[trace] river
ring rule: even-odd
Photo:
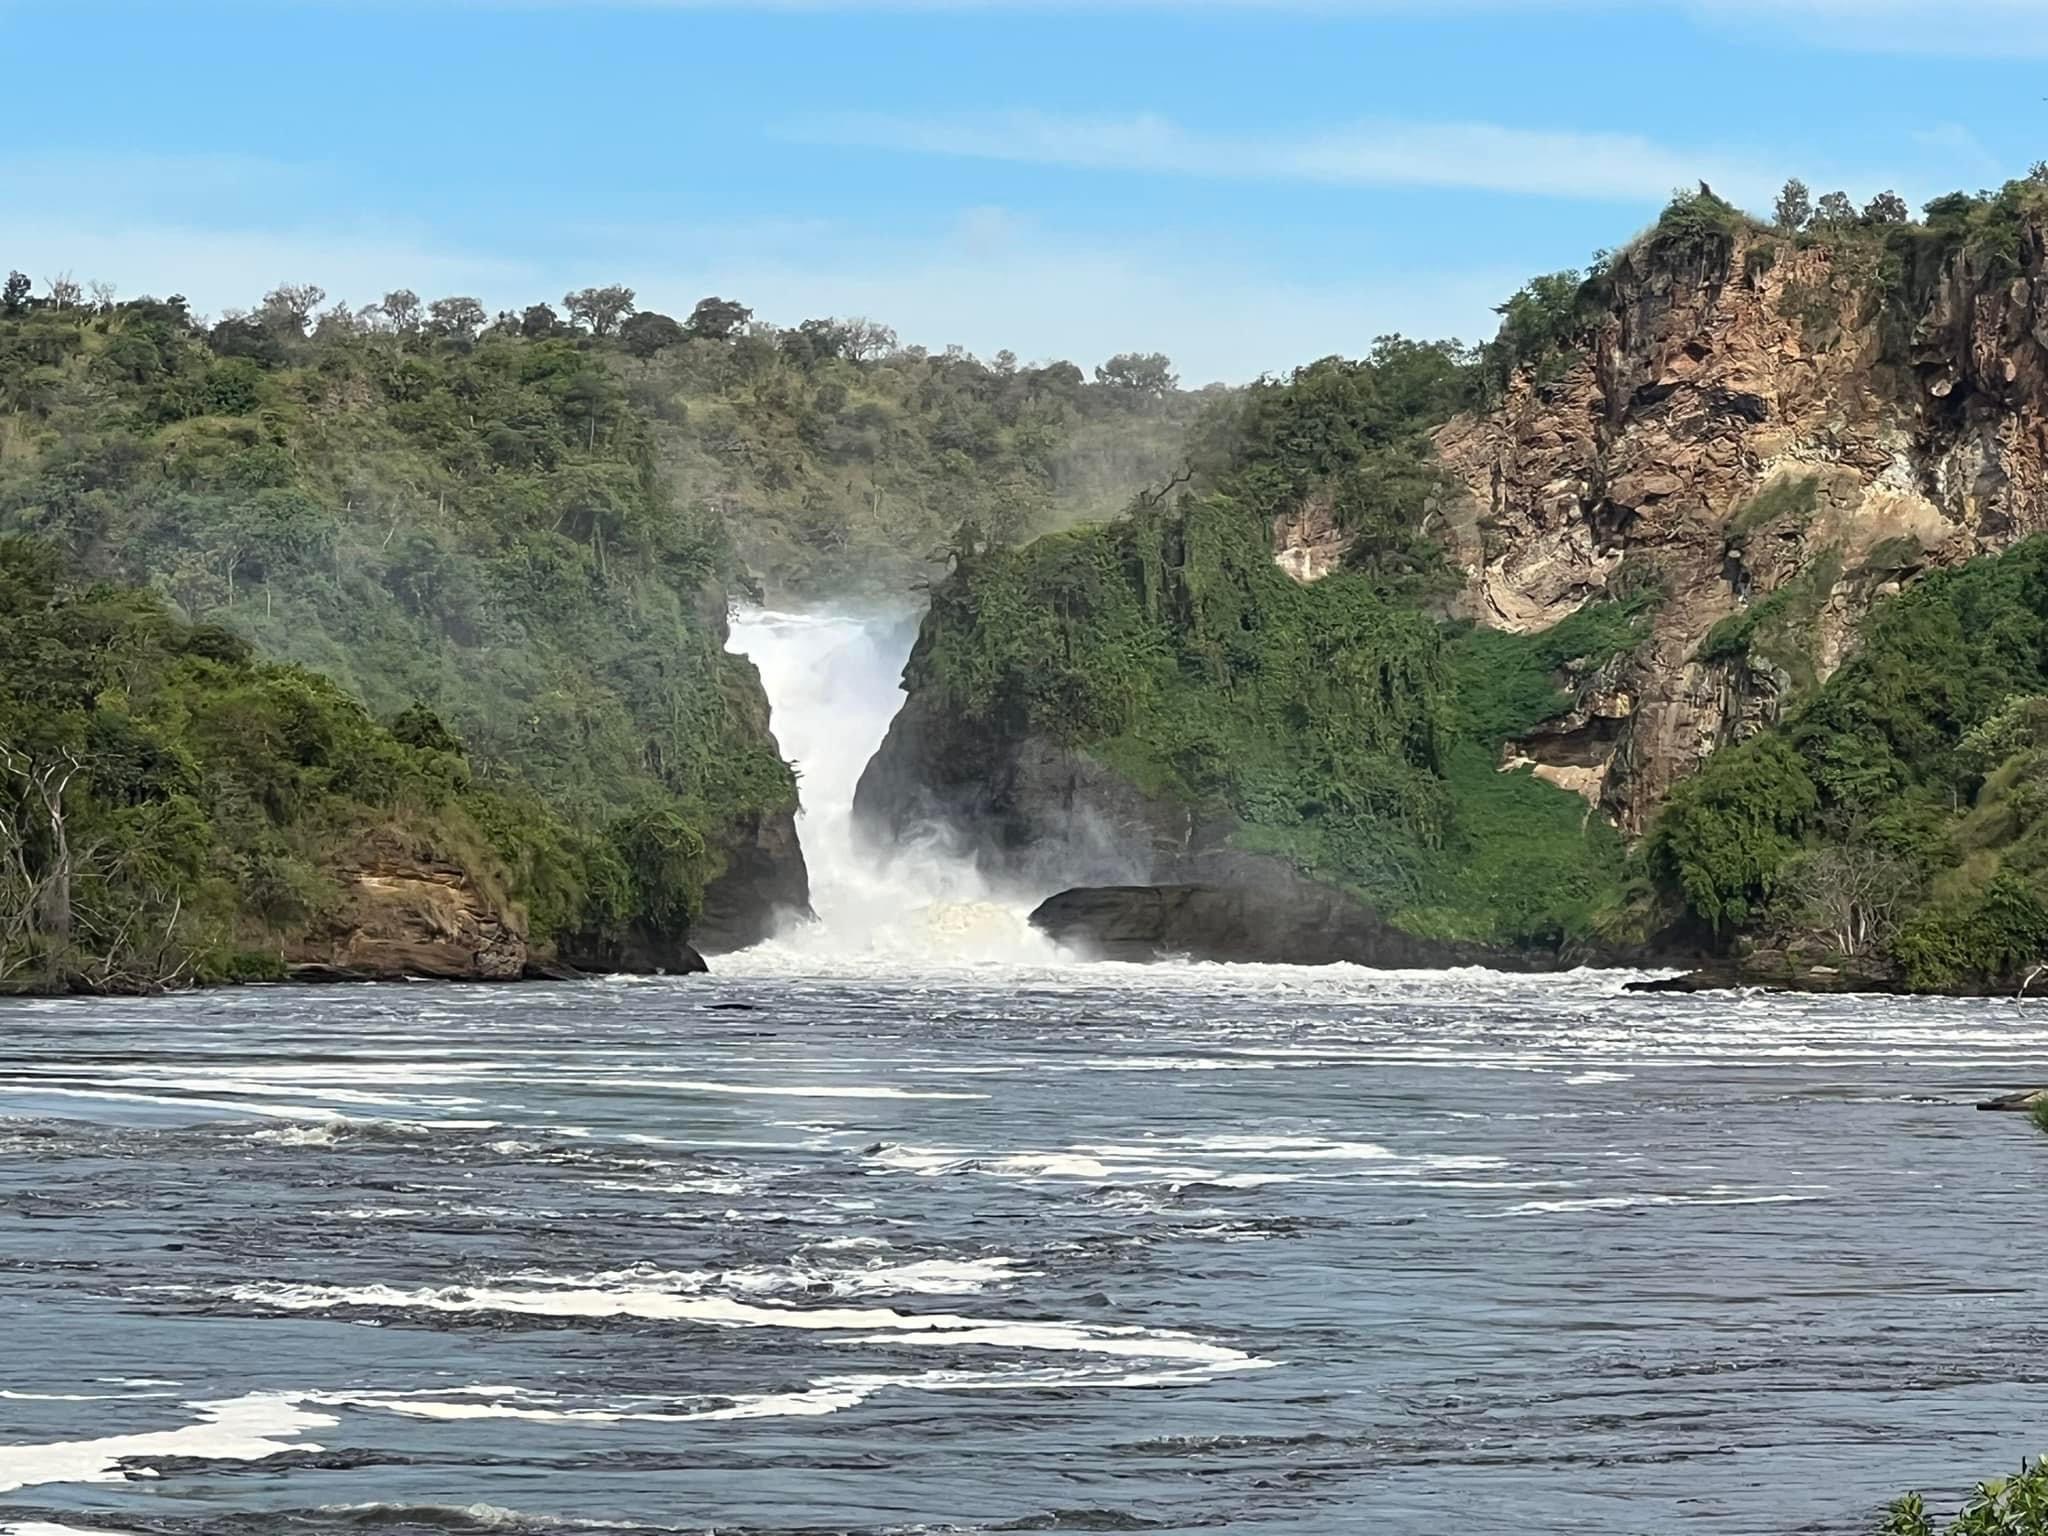
[[[2048,1270],[2038,1209],[2048,1144],[2022,1117],[1977,1114],[1978,1096],[2048,1076],[2048,1008],[1974,1002],[1623,995],[1623,976],[1061,964],[968,871],[927,870],[941,894],[906,912],[896,875],[817,853],[821,925],[720,963],[713,977],[505,987],[256,988],[146,1000],[12,1002],[0,1015],[0,1530],[146,1533],[1203,1530],[1580,1533],[1861,1531],[1908,1485],[1953,1503],[1959,1482],[2042,1449]],[[851,774],[813,768],[806,845],[827,848]],[[798,705],[785,738],[844,739]]]

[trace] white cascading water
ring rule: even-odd
[[[808,869],[816,923],[792,921],[777,938],[753,953],[760,959],[870,960],[904,964],[1049,963],[1057,958],[1055,947],[1028,925],[1029,897],[994,893],[970,860],[948,851],[937,837],[916,839],[881,856],[855,839],[852,813],[855,788],[902,701],[899,679],[917,628],[915,614],[743,610],[733,618],[729,648],[750,658],[761,673],[780,750],[797,768],[802,806],[797,825]]]

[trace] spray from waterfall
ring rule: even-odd
[[[799,773],[802,808],[797,825],[809,872],[816,923],[793,919],[767,948],[780,957],[942,963],[1046,963],[1057,956],[1052,944],[1028,925],[1029,902],[993,892],[972,861],[949,850],[938,837],[917,838],[881,855],[855,837],[852,812],[856,784],[902,702],[898,680],[916,634],[917,615],[746,610],[734,617],[729,648],[752,659],[762,676],[779,745]]]

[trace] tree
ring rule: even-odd
[[[281,367],[288,361],[287,349],[277,330],[254,317],[230,315],[216,324],[208,334],[208,344],[217,355],[224,358],[247,358],[266,368]]]
[[[30,884],[35,925],[59,948],[70,942],[73,919],[73,852],[69,838],[65,794],[75,776],[84,768],[80,759],[68,749],[41,760],[29,753],[0,742],[0,769],[20,782],[33,808],[40,808],[48,850],[46,870]],[[17,860],[26,841],[18,828],[9,828]]]
[[[1910,211],[1905,201],[1895,191],[1887,190],[1876,195],[1866,204],[1862,216],[1865,222],[1876,225],[1894,225],[1908,223]]]
[[[820,362],[838,359],[846,354],[847,341],[845,329],[839,322],[827,319],[810,319],[790,330],[782,332],[778,338],[779,349],[792,363],[801,368],[808,368]]]
[[[520,316],[519,329],[521,334],[530,339],[544,338],[553,335],[560,327],[559,317],[552,307],[542,303],[527,307]]]
[[[303,337],[309,328],[314,312],[326,298],[326,290],[314,284],[282,284],[265,295],[258,312],[259,320],[270,328]]]
[[[1097,384],[1147,397],[1162,397],[1178,386],[1178,376],[1173,372],[1170,360],[1164,353],[1147,354],[1125,353],[1115,355],[1094,370]]]
[[[1917,886],[1910,867],[1899,858],[1879,848],[1855,841],[1815,849],[1790,860],[1780,875],[1773,909],[1795,926],[1823,934],[1841,955],[1860,956],[1885,947],[1897,930],[1901,913]]]
[[[845,337],[845,355],[856,362],[870,362],[885,356],[896,348],[899,339],[893,329],[862,317],[851,317],[840,324]]]
[[[1812,219],[1813,213],[1810,191],[1804,182],[1795,177],[1788,180],[1779,194],[1774,205],[1774,221],[1778,227],[1789,232],[1795,232],[1805,228]]]
[[[602,338],[612,334],[622,320],[633,313],[635,308],[635,291],[622,285],[610,285],[601,287],[589,287],[566,294],[563,303],[573,322],[587,326],[595,336]]]
[[[2048,160],[2035,161],[2030,167],[2026,179],[2036,185],[2048,185]]]
[[[10,316],[20,315],[33,288],[33,283],[26,275],[18,271],[11,271],[4,285],[0,287],[0,312]]]
[[[1821,196],[1815,212],[1814,223],[1819,226],[1834,229],[1845,228],[1855,222],[1856,212],[1853,204],[1846,194],[1840,191],[1834,191]]]
[[[386,293],[377,307],[391,326],[402,335],[415,334],[421,326],[422,302],[416,293],[408,289],[400,289]]]
[[[328,342],[361,334],[371,328],[370,318],[374,315],[374,306],[367,306],[359,314],[344,302],[338,302],[320,314],[314,326],[313,337],[317,342]]]
[[[61,310],[79,307],[83,300],[84,292],[82,285],[66,272],[47,280],[48,298],[52,306]]]
[[[429,307],[429,329],[433,335],[463,342],[473,341],[487,319],[487,313],[481,303],[473,297],[457,296],[436,300]]]
[[[652,311],[642,311],[625,320],[619,330],[619,340],[623,348],[632,355],[643,359],[652,357],[665,348],[679,343],[685,339],[684,327],[669,315]]]
[[[738,302],[714,296],[699,301],[684,328],[691,338],[723,342],[731,341],[753,316],[753,310]]]

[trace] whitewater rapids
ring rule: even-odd
[[[802,808],[796,824],[810,875],[815,922],[789,919],[772,942],[720,961],[721,971],[769,972],[792,969],[864,969],[909,964],[955,967],[1042,966],[1061,962],[1056,946],[1029,926],[1028,913],[1044,893],[999,891],[934,828],[884,851],[868,846],[856,835],[852,802],[861,773],[882,741],[902,699],[900,676],[916,632],[916,615],[906,613],[790,612],[750,608],[734,616],[728,648],[750,658],[761,673],[779,746],[798,771]]]

